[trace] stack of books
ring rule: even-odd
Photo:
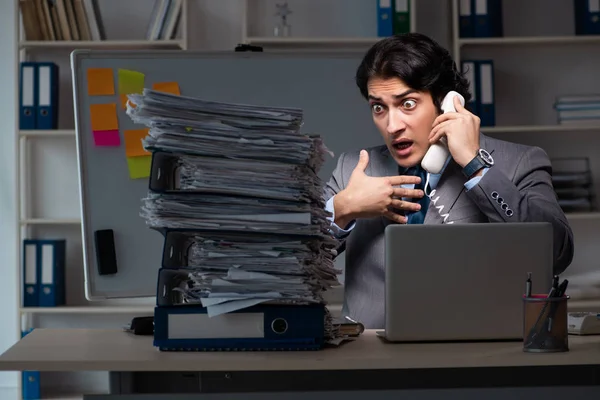
[[[564,212],[586,212],[595,211],[595,193],[589,159],[586,157],[566,157],[562,158],[552,158],[552,165],[553,171],[552,180],[559,204]]]
[[[150,228],[161,232],[165,239],[158,279],[154,342],[161,350],[282,350],[319,349],[329,341],[339,339],[339,334],[326,307],[323,292],[338,284],[334,260],[339,243],[329,233],[329,222],[322,194],[322,183],[318,174],[329,152],[318,135],[306,135],[299,132],[303,117],[302,110],[215,102],[144,89],[143,94],[129,95],[127,112],[134,122],[149,126],[149,135],[142,140],[144,148],[153,154],[148,195],[142,201],[141,214]]]
[[[554,105],[554,107],[557,112],[558,123],[565,125],[598,125],[600,128],[600,94],[590,94],[588,95],[570,95],[558,97]]]

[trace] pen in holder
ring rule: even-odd
[[[564,295],[557,297],[549,296],[546,294],[537,294],[529,296],[523,296],[524,305],[523,346],[523,351],[528,352],[563,352],[569,350],[568,341],[567,306],[567,302],[570,296]]]

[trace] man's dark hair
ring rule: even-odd
[[[383,79],[398,78],[411,88],[415,90],[429,92],[436,107],[441,111],[441,102],[446,93],[453,90],[463,95],[466,104],[470,99],[469,82],[457,69],[456,65],[449,52],[432,39],[422,34],[416,33],[409,33],[391,36],[379,41],[368,50],[357,70],[356,81],[362,95],[368,99],[367,84],[370,78],[377,77]]]

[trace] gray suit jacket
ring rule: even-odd
[[[481,135],[480,146],[491,153],[494,159],[494,166],[490,168],[475,187],[467,192],[464,186],[466,180],[459,165],[451,160],[440,178],[425,218],[424,224],[502,222],[531,222],[546,221],[552,223],[554,230],[554,267],[557,274],[565,270],[572,260],[574,250],[573,235],[563,211],[558,204],[551,180],[551,163],[546,153],[540,148],[507,142]],[[363,322],[366,327],[379,329],[384,327],[384,229],[391,221],[384,217],[358,219],[354,228],[343,242],[341,250],[345,250],[345,290],[344,311],[346,315]],[[331,178],[325,186],[325,196],[326,200],[345,188],[351,174],[359,161],[359,151],[341,154]],[[385,145],[366,149],[369,153],[369,163],[365,173],[370,176],[392,176],[398,174],[398,166]],[[498,199],[502,200],[508,206],[502,206]],[[506,215],[510,208],[512,215]]]

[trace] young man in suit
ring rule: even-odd
[[[380,132],[385,144],[364,150],[341,154],[331,178],[325,188],[326,207],[332,214],[332,233],[342,240],[346,255],[344,312],[371,328],[384,328],[384,229],[389,223],[412,224],[472,223],[489,222],[550,222],[554,229],[554,267],[557,274],[565,270],[573,258],[573,236],[567,220],[557,201],[551,179],[551,163],[543,149],[493,139],[480,133],[480,119],[454,99],[456,112],[441,114],[441,103],[448,91],[457,91],[469,102],[469,83],[459,72],[448,51],[424,35],[412,33],[389,37],[378,42],[366,54],[357,71],[356,82],[362,94],[369,103],[374,123]],[[450,154],[442,171],[437,175],[425,175],[420,164],[430,145],[441,138],[446,138]]]

